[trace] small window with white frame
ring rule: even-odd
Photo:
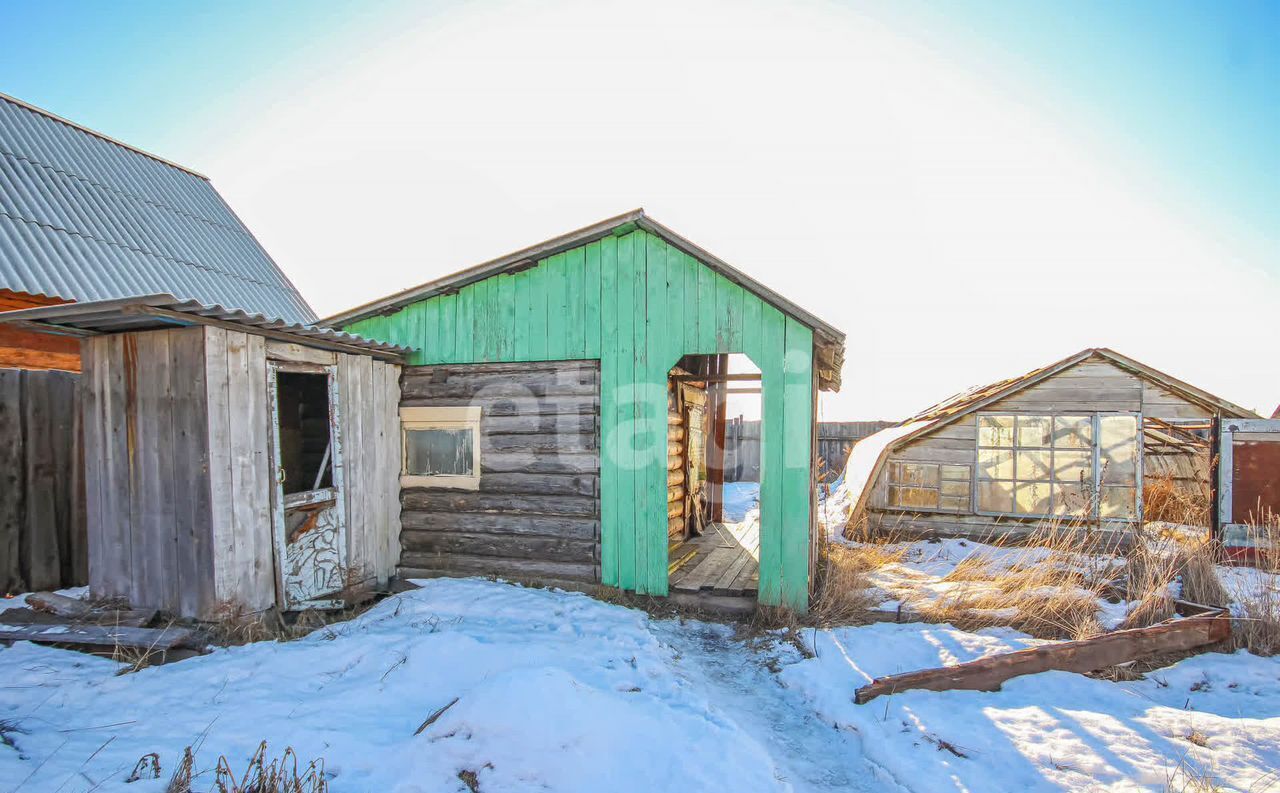
[[[970,499],[970,466],[962,465],[896,461],[889,464],[889,503],[891,507],[910,509],[924,509],[954,512],[968,512]]]
[[[402,438],[402,462],[401,485],[405,487],[421,487],[478,490],[480,480],[480,431],[481,409],[478,405],[457,407],[400,407]]]

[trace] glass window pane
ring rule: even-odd
[[[941,465],[941,479],[944,481],[969,481],[969,467],[964,465]]]
[[[1046,481],[1050,479],[1050,452],[1046,450],[1019,450],[1016,456],[1016,478],[1020,481]]]
[[[473,474],[473,432],[470,428],[450,429],[405,429],[406,467],[405,474],[422,476],[451,475],[469,476]]]
[[[1050,496],[1050,487],[1049,483],[1035,482],[1030,483],[1018,482],[1015,493],[1015,512],[1019,514],[1034,515],[1049,514]]]
[[[979,482],[978,487],[978,501],[980,510],[986,512],[1011,513],[1013,506],[1013,484],[1009,482]]]
[[[1050,417],[1044,416],[1019,416],[1017,420],[1017,443],[1019,447],[1049,447],[1052,431],[1052,422]]]
[[[900,507],[911,507],[932,508],[938,506],[938,491],[924,488],[890,486],[890,505]]]
[[[941,492],[943,496],[967,496],[969,490],[969,486],[968,482],[951,481],[943,481],[941,485]]]
[[[898,462],[894,464],[894,474],[891,481],[898,484],[932,487],[937,486],[939,476],[938,465],[917,463]]]
[[[1054,514],[1068,516],[1086,516],[1092,514],[1091,484],[1069,484],[1055,483],[1053,487],[1053,498]]]
[[[1136,513],[1136,493],[1135,488],[1127,487],[1102,487],[1099,503],[1099,513],[1102,518],[1133,518]]]
[[[1137,417],[1129,415],[1105,415],[1100,417],[1099,458],[1102,482],[1106,484],[1116,484],[1133,485],[1136,479],[1137,439],[1138,426]]]
[[[1092,437],[1093,431],[1092,420],[1091,416],[1055,416],[1054,421],[1054,433],[1053,444],[1056,448],[1087,449],[1092,447]]]
[[[978,454],[978,466],[979,478],[992,479],[1013,479],[1013,453],[1007,450],[979,449]]]
[[[1093,482],[1092,471],[1092,451],[1076,451],[1054,450],[1054,479],[1060,482],[1072,483],[1074,484],[1083,483],[1091,487]]]
[[[978,416],[978,431],[979,445],[986,447],[1013,447],[1014,416]]]
[[[949,511],[968,512],[968,500],[967,496],[962,498],[958,497],[951,497],[945,496],[941,498],[940,508]]]

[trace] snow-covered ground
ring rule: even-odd
[[[901,557],[870,570],[865,574],[870,594],[882,610],[892,610],[900,606],[919,610],[963,593],[969,595],[998,590],[997,576],[1046,564],[1063,565],[1095,582],[1123,573],[1123,560],[1112,556],[1075,553],[1039,546],[999,546],[962,539],[951,538],[893,543],[877,546],[889,555]],[[1235,616],[1242,616],[1241,604],[1266,589],[1280,593],[1280,575],[1251,568],[1217,565],[1214,569],[1232,601],[1228,606]],[[1124,600],[1112,601],[1096,594],[1096,590],[1078,589],[1082,595],[1096,596],[1099,609],[1098,620],[1102,628],[1110,630],[1119,626],[1138,603]],[[982,576],[969,575],[957,580],[949,577],[966,561],[981,563]],[[1157,553],[1171,553],[1176,549],[1167,542],[1155,548]],[[838,542],[849,547],[859,547],[859,543],[839,538]],[[1170,594],[1176,597],[1181,594],[1176,582],[1170,585]]]
[[[186,745],[197,746],[195,790],[208,790],[219,754],[238,772],[264,738],[275,755],[291,745],[304,761],[323,756],[333,791],[466,791],[458,772],[474,771],[480,791],[852,791],[1163,790],[1182,765],[1209,768],[1235,789],[1266,790],[1263,774],[1280,765],[1280,659],[1214,655],[1196,657],[1137,683],[1109,683],[1058,672],[1010,681],[1000,693],[908,692],[854,706],[852,692],[873,676],[974,659],[1035,641],[1007,629],[968,633],[937,625],[886,625],[803,632],[813,657],[782,641],[741,640],[725,625],[664,620],[577,594],[521,588],[482,580],[432,580],[419,590],[387,599],[360,617],[288,643],[259,643],[124,675],[112,661],[23,642],[0,650],[0,730],[11,746],[0,742],[0,791],[158,791]],[[157,751],[165,768],[161,781],[124,782],[138,757]],[[425,718],[457,697],[457,703],[415,737]]]
[[[759,482],[730,482],[723,485],[724,508],[724,521],[735,522],[742,521],[750,511],[758,507],[759,501]]]

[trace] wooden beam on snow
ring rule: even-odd
[[[879,696],[912,689],[937,691],[956,690],[997,691],[1005,681],[1014,677],[1054,670],[1081,673],[1093,671],[1154,654],[1183,651],[1223,641],[1231,636],[1230,616],[1219,613],[1167,621],[1145,628],[1116,631],[1089,639],[1056,643],[989,657],[948,667],[929,669],[879,678],[856,690],[854,702],[864,704]]]

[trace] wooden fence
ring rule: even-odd
[[[79,375],[72,372],[0,369],[0,585],[4,593],[52,589],[88,583],[78,389]]]
[[[834,479],[842,471],[852,445],[859,440],[895,424],[887,421],[860,421],[856,422],[820,422],[818,426],[818,452],[820,459],[819,477],[823,480]],[[729,420],[726,427],[725,442],[725,482],[759,481],[760,457],[760,424],[759,420],[747,421],[738,418]]]

